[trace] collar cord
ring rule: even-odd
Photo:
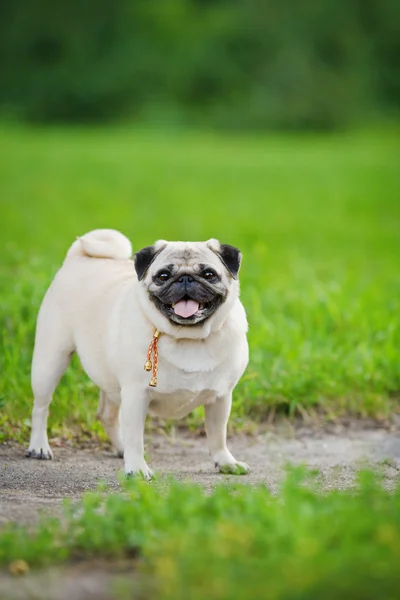
[[[158,356],[158,342],[160,334],[159,330],[155,329],[152,340],[149,345],[146,360],[144,367],[144,371],[152,371],[152,376],[150,380],[148,385],[151,387],[156,387],[157,385]],[[153,353],[153,359],[151,358]]]

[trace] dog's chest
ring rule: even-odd
[[[164,418],[168,418],[179,419],[184,417],[199,406],[214,402],[216,397],[215,392],[207,389],[195,394],[187,390],[177,390],[170,393],[151,392],[151,398],[149,408],[149,412],[154,415]]]
[[[216,397],[225,394],[227,390],[227,375],[225,365],[220,363],[220,357],[214,356],[205,345],[200,344],[195,347],[188,344],[181,352],[173,351],[168,353],[167,347],[160,355],[158,370],[158,382],[157,387],[149,390],[150,398],[150,413],[166,418],[182,418],[199,406],[215,401]]]
[[[168,373],[173,371],[175,376],[185,381],[191,379],[191,375],[202,374],[212,373],[225,358],[224,354],[228,354],[225,349],[221,340],[216,340],[217,343],[209,344],[206,340],[171,342],[170,340],[161,338],[159,346],[160,374],[163,369]]]

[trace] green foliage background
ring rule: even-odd
[[[42,122],[57,121],[101,121],[126,117],[147,121],[180,125],[198,123],[227,128],[333,128],[379,116],[398,114],[400,95],[398,69],[400,4],[395,0],[170,0],[88,0],[84,1],[14,0],[1,5],[0,32],[0,111],[3,115]]]
[[[29,375],[36,315],[43,293],[75,236],[97,227],[113,227],[127,233],[137,249],[157,239],[205,239],[213,236],[240,247],[244,255],[242,275],[243,297],[250,323],[251,364],[236,393],[234,415],[237,423],[248,417],[263,420],[272,409],[294,414],[320,406],[333,417],[345,411],[384,418],[399,404],[399,242],[398,115],[400,95],[398,65],[400,4],[394,0],[152,0],[84,1],[16,0],[1,5],[0,32],[0,118],[3,125],[0,132],[0,191],[1,311],[0,400],[5,434],[26,436],[31,405]],[[58,393],[58,403],[52,409],[53,433],[77,423],[91,433],[99,431],[93,416],[97,393],[78,368],[68,373]]]
[[[2,185],[0,231],[0,400],[2,404],[0,426],[4,436],[27,441],[32,400],[29,377],[37,312],[45,291],[75,237],[98,226],[120,229],[131,238],[135,251],[157,239],[208,239],[212,236],[241,248],[244,257],[241,272],[242,297],[249,319],[250,365],[235,392],[232,424],[265,419],[274,411],[301,415],[320,407],[331,418],[347,412],[384,419],[399,407],[400,377],[400,274],[399,131],[386,130],[331,135],[234,135],[188,132],[166,134],[146,129],[5,128],[0,131],[0,179]],[[102,431],[95,417],[98,391],[75,362],[58,388],[51,408],[50,435],[68,435],[74,427],[80,436]],[[201,410],[188,421],[197,427],[202,422]]]
[[[30,367],[37,313],[45,291],[75,236],[98,227],[114,227],[130,237],[136,250],[158,239],[206,239],[214,236],[243,250],[242,297],[249,319],[250,364],[235,392],[231,426],[265,420],[277,412],[304,415],[319,407],[331,419],[344,413],[385,419],[400,408],[400,229],[399,130],[400,80],[398,73],[400,4],[395,0],[104,0],[14,0],[0,5],[0,442],[9,439],[28,443],[31,410]],[[44,519],[28,529],[12,525],[0,531],[0,564],[23,558],[32,566],[78,558],[119,559],[136,556],[135,586],[145,597],[186,598],[190,588],[193,598],[276,598],[399,597],[399,487],[387,494],[369,473],[361,476],[358,492],[330,491],[322,495],[309,488],[304,472],[292,471],[277,496],[262,488],[218,486],[212,493],[176,481],[156,487],[137,481],[124,483],[124,494],[85,493],[80,506],[67,506],[61,519]],[[49,437],[103,437],[102,428],[94,418],[98,392],[75,359],[57,390],[51,408]],[[203,418],[199,409],[185,423],[198,428]],[[131,581],[118,597],[132,597]],[[369,123],[366,130],[347,127]]]

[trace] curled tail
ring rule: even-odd
[[[78,237],[69,249],[67,253],[67,258],[71,257],[86,256],[97,258],[124,259],[130,259],[132,255],[132,249],[131,242],[121,233],[115,230],[109,229],[97,229]]]

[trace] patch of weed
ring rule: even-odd
[[[123,492],[106,494],[104,488],[94,493],[85,493],[80,504],[66,504],[62,519],[46,519],[29,529],[10,524],[0,532],[0,563],[4,565],[21,558],[31,566],[59,563],[73,558],[88,559],[105,557],[113,561],[133,557],[141,588],[149,598],[184,600],[189,596],[194,600],[229,598],[233,600],[245,599],[328,598],[396,599],[400,583],[398,563],[400,553],[400,485],[391,494],[382,488],[376,476],[368,472],[359,473],[357,490],[318,492],[307,472],[301,468],[290,469],[279,493],[273,496],[265,487],[219,485],[209,495],[199,486],[172,481],[159,488],[136,479],[123,482]]]

